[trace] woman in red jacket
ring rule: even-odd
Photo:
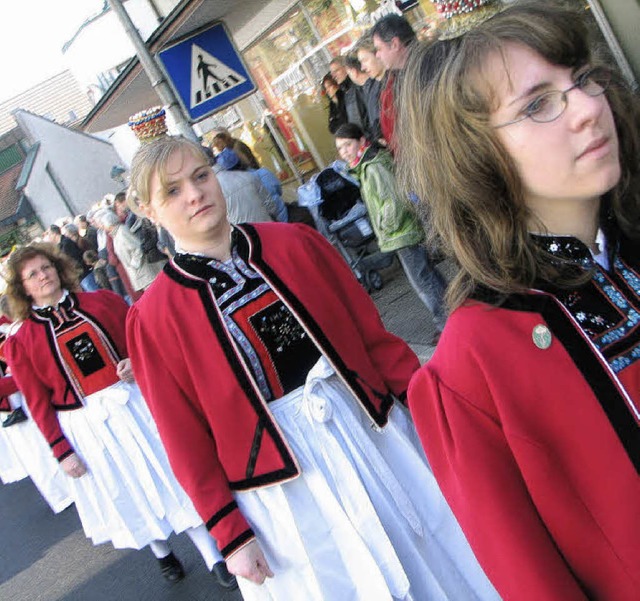
[[[245,600],[263,599],[319,601],[326,599],[496,599],[495,593],[478,566],[430,473],[405,409],[396,400],[403,399],[409,378],[419,365],[415,355],[404,342],[386,331],[370,298],[357,282],[346,263],[323,237],[305,226],[275,223],[229,225],[222,191],[200,147],[184,139],[168,137],[139,149],[133,163],[130,196],[147,215],[167,229],[176,241],[177,253],[131,311],[127,321],[127,336],[134,371],[152,411],[177,476],[219,544],[230,571],[236,574]]]
[[[127,353],[124,327],[128,306],[122,298],[109,291],[77,292],[77,274],[73,264],[50,243],[35,243],[14,250],[7,264],[8,281],[7,294],[12,304],[12,315],[23,322],[21,326],[4,344],[4,353],[18,387],[24,395],[33,418],[68,478],[69,493],[74,501],[86,535],[96,544],[110,541],[115,547],[140,549],[148,544],[158,559],[163,575],[172,582],[184,576],[181,565],[164,542],[172,532],[186,532],[200,551],[208,567],[222,585],[235,586],[226,569],[213,540],[173,475],[154,423],[134,379]]]
[[[448,292],[452,311],[433,358],[413,377],[408,402],[430,463],[481,564],[504,599],[522,601],[632,601],[640,598],[640,409],[640,106],[612,65],[591,52],[583,17],[551,1],[513,2],[500,13],[490,1],[470,15],[470,1],[442,8],[455,14],[450,28],[439,42],[416,49],[406,70],[399,125],[401,173],[408,188],[425,201],[432,231],[460,268]],[[476,26],[460,35],[465,22]]]

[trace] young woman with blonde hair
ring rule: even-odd
[[[323,601],[327,599],[426,600],[496,599],[495,592],[482,573],[430,473],[406,412],[399,402],[419,362],[407,344],[385,330],[374,305],[345,262],[322,236],[306,226],[280,223],[230,224],[221,188],[200,147],[184,139],[171,137],[143,146],[132,162],[130,198],[151,218],[167,229],[176,241],[177,253],[128,315],[127,336],[133,368],[156,421],[176,474],[221,548],[231,572],[237,574],[244,600]]]
[[[615,69],[592,52],[583,17],[551,1],[515,2],[500,12],[496,2],[481,2],[478,11],[454,16],[443,39],[414,51],[407,67],[400,111],[400,173],[406,187],[423,199],[431,233],[460,268],[447,293],[452,311],[434,357],[412,378],[409,404],[433,470],[483,567],[505,600],[632,600],[640,598],[640,261],[639,105]],[[459,12],[470,9],[471,2],[462,2]]]

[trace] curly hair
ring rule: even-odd
[[[414,192],[421,198],[428,239],[454,258],[460,269],[449,286],[447,298],[450,307],[455,308],[464,302],[479,285],[504,295],[526,289],[540,279],[567,286],[576,284],[575,271],[558,269],[532,241],[526,225],[530,216],[526,203],[523,184],[514,161],[500,141],[489,120],[495,99],[478,76],[488,55],[501,51],[505,44],[514,43],[527,46],[552,64],[575,69],[589,64],[608,70],[613,80],[605,93],[615,120],[619,140],[622,175],[617,185],[602,197],[602,212],[613,217],[614,222],[628,237],[640,236],[640,104],[618,72],[590,47],[588,29],[581,16],[575,11],[546,0],[525,0],[512,5],[462,36],[416,47],[409,58],[399,100],[398,123],[398,176],[403,187]]]
[[[7,272],[7,286],[5,294],[9,300],[11,315],[15,320],[23,320],[27,318],[31,311],[33,300],[25,290],[22,279],[22,272],[25,263],[37,257],[43,257],[49,260],[56,269],[62,288],[72,291],[79,289],[80,270],[72,260],[65,255],[53,244],[46,242],[34,242],[25,246],[19,247],[12,252],[6,264]]]

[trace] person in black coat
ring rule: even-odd
[[[82,279],[87,275],[89,271],[83,259],[83,252],[79,245],[70,238],[62,234],[61,228],[53,223],[50,227],[47,233],[48,240],[57,245],[63,254],[71,258],[81,272],[81,276],[80,279]]]
[[[342,124],[347,123],[347,118],[344,101],[344,94],[335,80],[329,72],[323,77],[322,82],[323,89],[329,101],[328,108],[329,108],[328,125],[329,131],[333,134]]]

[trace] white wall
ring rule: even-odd
[[[63,216],[70,215],[57,190],[46,171],[47,158],[39,152],[32,169],[28,184],[24,190],[29,200],[34,211],[45,228],[47,227],[57,219]]]
[[[32,142],[39,141],[41,145],[32,174],[34,183],[32,190],[30,178],[27,194],[33,203],[33,207],[45,226],[68,212],[60,202],[58,194],[51,191],[51,183],[44,182],[48,177],[44,170],[46,163],[50,164],[64,190],[75,213],[84,213],[92,205],[108,193],[117,193],[122,186],[110,178],[111,168],[115,165],[122,165],[122,160],[118,155],[112,145],[97,138],[62,126],[35,115],[19,110],[15,115],[18,123]],[[52,212],[60,212],[52,217]]]

